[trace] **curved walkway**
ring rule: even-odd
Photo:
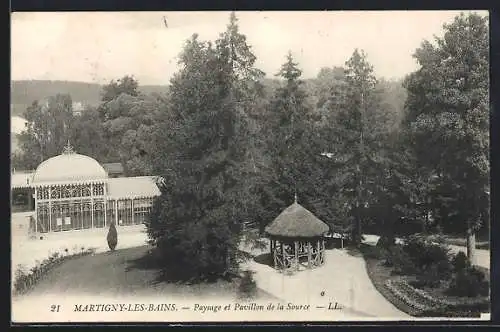
[[[361,255],[353,256],[345,250],[335,249],[326,251],[326,264],[318,269],[301,271],[291,276],[283,275],[268,265],[259,263],[254,260],[246,262],[246,267],[255,272],[254,276],[258,286],[265,291],[287,302],[292,302],[298,304],[309,304],[313,306],[325,306],[323,320],[341,319],[345,312],[351,321],[354,317],[362,319],[375,320],[410,320],[412,317],[396,308],[377,291],[370,280],[366,270],[365,262]],[[327,310],[330,302],[333,304],[337,302],[347,310]]]

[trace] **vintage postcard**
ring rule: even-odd
[[[173,12],[15,12],[11,14],[11,247],[12,323],[85,322],[331,322],[490,319],[489,58],[488,11],[443,11]]]

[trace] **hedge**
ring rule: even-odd
[[[32,268],[26,273],[20,268],[17,269],[15,278],[14,283],[14,294],[21,294],[25,293],[31,289],[51,270],[65,261],[75,258],[88,255],[95,253],[95,249],[91,248],[86,250],[82,249],[80,252],[70,255],[60,255],[58,252],[54,253]]]

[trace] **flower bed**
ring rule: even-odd
[[[385,286],[400,300],[409,306],[417,310],[416,315],[421,316],[479,316],[480,312],[488,312],[490,307],[489,298],[456,298],[452,300],[444,298],[437,298],[432,296],[423,290],[415,288],[409,284],[406,280],[396,280],[390,279],[386,281]]]
[[[57,252],[52,254],[48,258],[37,264],[27,272],[23,271],[23,267],[18,267],[15,275],[14,286],[14,294],[20,294],[25,293],[37,284],[50,270],[59,265],[66,260],[83,256],[93,254],[95,253],[95,249],[91,248],[86,250],[83,248],[78,252],[70,255],[66,249],[64,254],[61,254]]]
[[[400,300],[409,306],[419,311],[423,311],[427,309],[435,307],[437,303],[431,299],[415,291],[415,289],[404,280],[394,280],[390,279],[385,282],[385,286]]]
[[[417,288],[410,284],[410,280],[416,280],[416,276],[394,274],[394,267],[384,264],[385,259],[373,252],[375,247],[369,246],[362,246],[361,250],[364,256],[369,277],[376,289],[389,301],[400,310],[401,310],[412,316],[419,317],[478,317],[481,313],[490,312],[490,300],[489,296],[472,298],[453,296],[446,294],[448,282],[441,282],[436,288]]]

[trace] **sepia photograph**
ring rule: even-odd
[[[226,11],[106,12],[11,12],[10,160],[11,252],[11,323],[94,323],[321,322],[490,320],[490,144],[489,19],[487,11]]]

